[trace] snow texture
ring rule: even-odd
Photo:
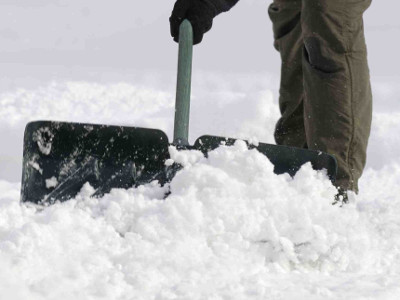
[[[44,209],[19,203],[19,185],[1,181],[0,210],[0,295],[5,299],[233,299],[341,299],[346,298],[363,299],[373,294],[375,299],[394,299],[400,292],[398,285],[400,266],[400,203],[398,195],[400,191],[400,166],[375,172],[369,171],[364,177],[375,185],[364,185],[360,196],[353,196],[350,204],[342,206],[331,204],[335,191],[323,172],[315,172],[306,164],[293,179],[286,175],[275,176],[268,160],[255,150],[248,150],[241,141],[232,147],[223,146],[210,153],[209,158],[201,158],[189,152],[171,156],[175,160],[186,161],[185,168],[180,171],[168,187],[160,187],[156,182],[130,190],[115,190],[99,199],[91,198],[92,188],[86,184],[76,199]],[[168,198],[162,199],[168,188],[172,191]]]
[[[400,196],[400,163],[394,149],[400,145],[397,136],[387,131],[400,125],[397,106],[391,111],[384,108],[400,93],[396,86],[381,84],[377,80],[376,100],[368,166],[360,183],[360,195],[352,195],[349,205],[331,205],[336,191],[323,172],[314,172],[308,164],[293,178],[275,175],[268,159],[255,150],[247,150],[242,141],[231,147],[223,146],[212,152],[207,159],[195,151],[178,151],[172,147],[170,165],[175,161],[185,166],[168,186],[160,187],[157,182],[129,190],[115,190],[99,199],[91,198],[92,188],[87,184],[76,199],[45,208],[19,203],[19,184],[2,179],[0,185],[0,299],[11,299],[327,299],[397,299],[400,295]],[[171,93],[161,88],[121,83],[106,85],[84,82],[55,82],[30,90],[18,90],[0,94],[1,111],[12,111],[12,118],[1,117],[2,127],[13,133],[16,145],[22,148],[22,126],[29,120],[44,118],[85,122],[141,125],[163,129],[171,138],[174,100]],[[207,133],[271,142],[274,124],[278,115],[278,107],[271,91],[258,89],[264,81],[271,87],[274,81],[267,73],[256,77],[247,88],[245,79],[239,86],[233,76],[205,74],[193,83],[201,87],[193,96],[191,132],[194,137]],[[13,146],[13,153],[6,153],[5,157],[18,154],[17,147]],[[58,183],[48,178],[48,188]],[[221,87],[213,87],[209,82],[217,82]],[[46,152],[46,142],[40,140]]]

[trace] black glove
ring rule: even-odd
[[[194,41],[193,39],[194,46],[202,41],[204,33],[205,33],[211,29],[213,23],[213,19],[218,13],[216,7],[212,4],[206,0],[177,0],[174,6],[170,19],[170,25],[171,35],[177,43],[179,40],[179,27],[181,23],[184,19],[188,19],[191,23],[193,29]]]

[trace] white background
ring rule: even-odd
[[[137,72],[141,70],[174,70],[176,63],[176,45],[170,38],[168,20],[174,1],[168,0],[132,0],[108,1],[82,0],[78,1],[56,0],[1,0],[0,5],[0,61],[1,87],[25,76],[25,81],[40,79],[48,80],[56,77],[74,79],[88,79],[100,70],[103,74],[117,78],[122,78],[130,72]],[[246,71],[279,72],[279,57],[272,46],[272,29],[267,12],[270,1],[262,0],[242,0],[228,13],[221,15],[215,20],[213,29],[206,36],[203,43],[196,47],[194,69],[242,72]],[[373,76],[381,76],[397,74],[400,67],[400,44],[398,39],[400,31],[399,2],[395,0],[374,1],[365,16],[365,23],[371,70]]]

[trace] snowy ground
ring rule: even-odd
[[[69,13],[51,18],[55,29],[39,35],[34,29],[46,30],[45,18],[60,9],[52,1],[40,0],[34,5],[27,1],[7,2],[0,13],[2,24],[15,24],[9,29],[0,30],[0,39],[4,46],[0,65],[0,299],[301,299],[400,299],[400,159],[398,152],[400,145],[400,76],[396,70],[396,61],[384,68],[375,42],[370,48],[375,106],[367,167],[360,183],[360,194],[344,207],[331,205],[335,191],[323,173],[318,173],[305,166],[295,178],[274,175],[267,159],[256,152],[246,150],[241,143],[229,148],[218,148],[206,160],[194,152],[173,156],[187,165],[166,188],[155,183],[129,190],[115,190],[100,199],[90,199],[91,187],[86,185],[77,199],[42,209],[19,203],[23,128],[29,120],[46,119],[131,125],[162,129],[172,138],[175,74],[169,65],[157,68],[176,49],[162,33],[159,40],[168,45],[161,57],[147,58],[156,52],[143,53],[146,48],[141,42],[138,52],[145,62],[136,58],[126,66],[124,56],[136,49],[122,43],[127,39],[125,23],[130,14],[120,7],[121,19],[115,18],[112,26],[101,27],[100,19],[110,7],[104,2],[93,11],[93,1],[86,0],[69,6],[63,1],[56,2]],[[272,66],[256,59],[247,61],[247,67],[229,67],[229,55],[207,63],[202,57],[213,57],[204,45],[194,54],[201,58],[195,66],[190,136],[192,141],[204,133],[272,142],[272,132],[278,115],[277,98],[278,79],[276,57]],[[157,18],[137,20],[129,35],[142,39],[138,27],[154,33],[174,1],[159,6]],[[209,47],[220,47],[218,34],[240,18],[240,12],[234,11],[230,22],[226,16],[209,36]],[[382,29],[373,22],[368,33],[374,42],[392,32],[400,33],[397,23],[388,18],[391,23]],[[113,44],[125,46],[114,64],[98,66]],[[254,13],[259,1],[241,2],[244,13]],[[14,21],[20,18],[42,21],[30,27]],[[135,65],[146,64],[152,60],[152,70],[135,70]],[[97,33],[87,46],[83,43],[90,29]],[[76,23],[63,27],[67,14],[74,15]],[[99,57],[90,59],[90,54],[100,46]],[[206,68],[220,61],[222,70]],[[171,188],[171,195],[164,201],[163,196],[167,188]],[[84,17],[91,18],[90,27],[85,27]],[[377,14],[371,14],[370,20],[381,20]],[[150,14],[151,8],[146,6],[142,15]],[[257,49],[252,53],[256,58],[263,50]],[[391,45],[388,51],[392,53],[399,45]],[[225,43],[234,43],[229,35]],[[247,54],[245,47],[238,50]],[[132,2],[133,9],[140,6]],[[201,62],[207,67],[199,69]]]
[[[121,124],[133,124],[153,128],[161,128],[171,136],[174,97],[172,93],[153,82],[134,85],[126,83],[102,84],[90,82],[55,82],[33,89],[18,89],[0,94],[2,139],[6,141],[2,150],[2,180],[0,184],[0,298],[13,299],[280,299],[396,299],[400,294],[400,219],[400,163],[396,150],[400,144],[398,136],[390,133],[400,130],[400,108],[396,104],[399,88],[389,81],[376,84],[376,103],[368,167],[361,181],[361,193],[350,204],[342,208],[331,205],[335,191],[323,174],[314,172],[307,165],[294,179],[274,175],[268,161],[257,152],[245,150],[240,143],[232,148],[222,148],[212,153],[209,159],[202,159],[194,152],[178,159],[188,162],[187,166],[171,183],[172,195],[162,201],[165,189],[155,184],[127,191],[116,190],[100,199],[90,199],[90,187],[86,187],[76,200],[41,210],[19,204],[19,184],[5,178],[20,175],[20,154],[23,125],[29,120],[39,118]],[[200,74],[197,78],[193,99],[191,131],[193,139],[203,133],[249,138],[270,142],[278,111],[272,92],[264,87],[272,87],[277,79],[266,74],[240,75]],[[164,74],[165,81],[175,81]]]

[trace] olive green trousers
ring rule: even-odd
[[[363,12],[371,5],[371,0],[274,0],[269,9],[269,14],[273,24],[275,47],[280,53],[282,61],[280,94],[279,101],[281,116],[276,126],[275,139],[278,144],[324,151],[335,156],[338,163],[338,171],[336,185],[342,189],[358,192],[358,180],[362,174],[366,160],[366,152],[371,125],[372,113],[372,99],[363,24]]]

